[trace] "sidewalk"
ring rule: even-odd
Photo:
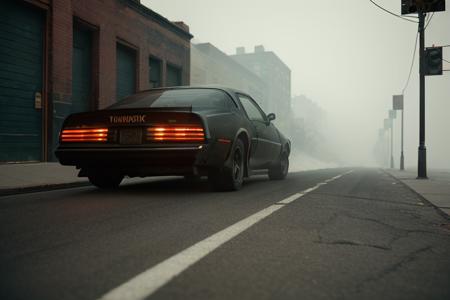
[[[78,170],[71,166],[63,166],[58,163],[19,163],[15,164],[0,164],[0,195],[5,195],[31,191],[36,191],[49,189],[60,188],[75,186],[80,186],[89,184],[87,179],[77,177],[78,173]]]
[[[55,162],[49,163],[27,163],[5,164],[0,164],[0,196],[40,191],[44,191],[65,188],[85,186],[91,185],[86,177],[77,177],[79,170],[72,166],[63,166]],[[156,180],[155,177],[135,178],[129,178],[125,177],[121,184],[129,184],[144,183]],[[165,176],[169,178],[174,176]]]
[[[450,215],[450,171],[428,171],[428,179],[416,179],[417,175],[417,171],[412,169],[402,171],[391,169],[387,169],[386,171],[393,176],[401,181],[430,202],[448,215]]]

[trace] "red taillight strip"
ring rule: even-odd
[[[107,137],[107,134],[76,134],[72,134],[64,133],[60,136],[65,137],[75,137],[79,138],[90,137]]]
[[[147,128],[147,140],[152,141],[156,141],[160,142],[162,141],[185,142],[193,142],[203,141],[205,137],[203,128],[196,125],[189,125],[182,124],[178,125],[159,125],[152,127]]]
[[[178,132],[203,132],[203,128],[199,128],[197,127],[193,128],[185,127],[177,127],[173,128],[169,127],[151,127],[153,128],[148,128],[148,131],[151,132],[169,132],[173,131]]]
[[[99,129],[67,129],[63,130],[63,133],[67,132],[68,133],[100,133],[104,132],[107,133],[108,131],[108,129],[106,128],[103,128]]]
[[[205,135],[202,133],[190,133],[182,132],[179,132],[175,133],[149,133],[148,136],[152,136],[156,137],[163,136],[175,136],[173,137],[182,136],[190,136],[194,137],[199,136],[197,137],[202,137]]]
[[[60,138],[61,142],[106,142],[108,137],[108,128],[88,128],[84,129],[64,129],[61,133]]]
[[[156,137],[152,139],[156,141],[202,141],[205,139],[203,138],[187,138],[169,137]]]

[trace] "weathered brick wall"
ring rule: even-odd
[[[182,83],[187,86],[190,82],[190,36],[176,31],[163,21],[156,21],[146,15],[142,12],[128,6],[126,0],[52,0],[50,9],[49,74],[49,106],[52,123],[47,125],[52,133],[49,142],[49,156],[52,157],[62,122],[70,110],[72,89],[72,73],[73,23],[75,18],[87,23],[92,26],[94,34],[93,48],[94,46],[93,63],[94,75],[92,79],[95,99],[93,107],[103,108],[113,103],[116,98],[116,44],[119,39],[137,50],[137,90],[143,90],[149,88],[148,79],[148,60],[150,55],[159,58],[163,63],[162,80],[165,85],[166,63],[182,68]],[[182,23],[176,25],[186,31],[188,27]]]
[[[181,36],[129,7],[119,0],[109,0],[105,1],[97,0],[53,0],[51,10],[50,75],[50,89],[52,94],[58,98],[64,99],[71,96],[72,48],[72,39],[73,17],[79,18],[97,28],[98,48],[99,53],[98,70],[98,101],[100,108],[112,103],[115,98],[115,88],[116,72],[115,66],[116,60],[116,43],[118,39],[122,40],[136,48],[138,55],[138,90],[148,89],[148,59],[150,55],[159,58],[165,63],[181,67],[183,71],[183,84],[190,84],[190,43],[189,38]],[[177,23],[177,25],[185,30],[189,28],[184,24]]]

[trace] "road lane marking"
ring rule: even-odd
[[[278,202],[276,203],[279,204],[288,204],[292,202],[305,195],[305,193],[297,193],[293,195]]]
[[[264,209],[205,239],[199,242],[138,275],[122,285],[112,290],[99,299],[105,300],[145,299],[182,272],[195,263],[226,242],[230,240],[245,230],[283,207],[283,205],[272,205]]]
[[[313,187],[290,196],[224,229],[176,254],[145,271],[103,295],[99,300],[139,300],[147,298],[191,266],[225,243],[232,239],[252,226],[266,218],[285,206],[328,183],[322,182],[317,184]],[[328,182],[330,182],[349,173],[348,172],[336,177],[331,178]]]

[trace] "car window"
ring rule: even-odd
[[[239,98],[250,120],[254,120],[266,122],[266,118],[262,111],[260,109],[253,100],[245,96],[239,94]]]
[[[213,89],[176,89],[172,90],[154,90],[143,92],[130,96],[115,104],[109,107],[110,109],[125,108],[141,108],[150,107],[154,108],[175,107],[192,107],[193,111],[215,110],[218,111],[229,111],[231,107],[235,105],[230,97],[224,91]]]

